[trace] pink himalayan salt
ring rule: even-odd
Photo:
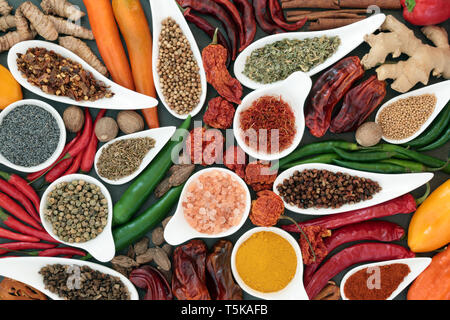
[[[216,234],[221,233],[240,223],[245,210],[247,197],[245,190],[241,184],[233,177],[229,174],[225,172],[217,170],[212,170],[198,176],[198,178],[188,185],[186,194],[182,204],[185,218],[191,227],[202,233],[209,234]]]

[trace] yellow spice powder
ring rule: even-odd
[[[297,256],[292,246],[286,239],[273,232],[262,231],[254,234],[239,247],[236,256],[236,267],[239,274],[243,281],[251,288],[257,291],[265,293],[280,291],[288,285],[295,275],[297,267]]]

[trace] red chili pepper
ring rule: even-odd
[[[64,172],[63,176],[64,176],[77,173],[79,170],[80,169],[83,156],[84,153],[79,153],[72,162],[70,167]]]
[[[36,210],[39,211],[40,209],[40,199],[35,190],[28,184],[26,180],[19,176],[15,174],[11,174],[4,172],[0,172],[0,176],[12,185],[14,186],[28,198],[33,204]]]
[[[20,233],[36,237],[42,240],[54,243],[58,243],[58,241],[54,239],[47,233],[46,232],[34,229],[23,224],[5,212],[1,209],[0,210],[0,221],[3,221],[4,224],[14,230]]]
[[[178,2],[183,8],[190,7],[194,10],[206,15],[210,15],[221,21],[225,28],[229,39],[231,43],[232,60],[236,60],[239,37],[239,33],[232,19],[228,13],[222,7],[211,0],[177,0]]]
[[[269,0],[269,8],[272,20],[273,20],[275,24],[284,29],[288,31],[296,31],[303,27],[306,22],[307,22],[307,18],[302,19],[292,24],[289,23],[285,20],[281,6],[278,0]]]
[[[97,153],[98,139],[95,133],[95,127],[98,121],[105,115],[106,111],[107,110],[103,109],[99,111],[95,120],[91,136],[91,138],[88,145],[85,150],[82,154],[83,154],[80,167],[82,172],[89,173],[93,167],[96,151]]]
[[[85,123],[82,135],[80,137],[76,143],[68,150],[66,156],[63,157],[69,156],[67,157],[72,158],[74,158],[75,157],[84,150],[88,145],[90,141],[92,133],[93,133],[93,128],[92,117],[89,111],[89,108],[85,108],[84,111],[85,119]]]
[[[401,4],[404,8],[403,11],[403,15],[404,19],[412,24],[422,26],[427,25],[433,25],[441,23],[445,21],[450,18],[450,5],[448,0],[401,0]]]
[[[54,248],[58,245],[45,243],[38,242],[40,243],[26,242],[12,242],[10,243],[1,243],[0,246],[0,255],[13,251],[25,250],[34,249],[49,249]]]
[[[19,205],[13,200],[5,194],[0,192],[0,207],[8,211],[14,215],[17,218],[39,230],[44,230],[42,226],[34,219]]]
[[[241,45],[245,43],[245,37],[244,24],[239,12],[237,8],[234,4],[234,3],[229,0],[212,0],[224,8],[225,8],[233,20],[236,24],[238,28],[239,36],[240,43]]]
[[[71,140],[64,148],[61,154],[55,162],[50,166],[44,169],[37,172],[28,174],[27,176],[27,180],[31,182],[31,183],[38,179],[45,174],[52,168],[60,162],[66,154],[69,149],[76,143],[81,135],[81,131],[79,131],[74,139]]]
[[[64,159],[60,162],[47,173],[45,177],[45,181],[49,183],[51,183],[55,181],[63,175],[69,168],[74,160],[71,156],[70,158],[68,158]]]
[[[199,16],[195,15],[189,7],[185,9],[180,6],[180,10],[182,10],[184,16],[187,21],[192,23],[202,30],[212,39],[214,38],[214,35],[217,28],[212,25],[205,19]],[[231,57],[232,53],[228,42],[221,32],[219,30],[217,34],[218,39],[218,43],[225,47],[228,53],[227,58],[227,62],[226,64],[228,68],[231,61]]]
[[[377,241],[388,242],[400,240],[405,234],[404,229],[395,223],[384,221],[367,221],[359,223],[348,225],[334,231],[330,237],[324,239],[324,243],[328,254],[341,245],[352,242],[368,240]],[[318,268],[323,259],[315,262],[315,263],[305,266],[304,271],[304,282],[305,286],[309,283],[314,273]]]
[[[52,257],[62,255],[71,255],[84,256],[87,254],[83,251],[75,248],[63,247],[65,248],[54,248],[41,251],[38,254],[38,256],[45,257]]]
[[[233,0],[238,9],[240,10],[244,24],[245,30],[245,40],[240,45],[239,52],[241,52],[251,44],[255,38],[256,33],[257,31],[257,27],[255,15],[252,5],[250,4],[248,0]]]
[[[268,9],[267,2],[269,0],[253,0],[253,6],[257,23],[261,28],[264,31],[269,34],[283,33],[285,31],[284,30],[274,23],[267,9]]]
[[[39,242],[41,239],[38,238],[33,236],[25,235],[18,233],[16,233],[0,227],[0,238],[5,239],[13,240],[17,241],[30,242]]]
[[[314,275],[306,287],[306,291],[310,299],[313,299],[325,286],[329,280],[347,268],[355,264],[373,261],[381,261],[416,257],[415,254],[411,251],[399,245],[380,243],[360,243],[346,248],[334,255],[324,263]]]
[[[6,194],[19,202],[26,210],[29,215],[40,224],[41,223],[39,215],[31,202],[26,196],[24,193],[23,193],[13,185],[2,179],[0,179],[0,191],[4,192]]]
[[[415,198],[410,194],[405,194],[405,195],[377,205],[370,207],[323,217],[318,218],[299,223],[299,227],[316,226],[321,226],[326,229],[332,230],[351,224],[378,218],[400,214],[408,214],[414,212],[417,208]],[[297,227],[293,224],[289,225],[283,225],[282,228],[289,232],[298,232]]]

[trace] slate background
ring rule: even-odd
[[[349,141],[354,141],[354,134],[350,133],[337,135],[328,133],[322,138],[318,139],[314,137],[306,129],[301,145],[334,139],[343,139]],[[179,125],[182,121],[175,118],[161,105],[159,109],[160,126]],[[65,109],[68,105],[63,104],[44,99],[24,89],[23,88],[24,99],[41,99],[52,105],[62,114]],[[207,35],[191,24],[189,24],[198,43],[200,50],[209,44],[210,40]],[[113,202],[116,202],[130,184],[119,186],[112,186],[106,184],[112,196]],[[407,230],[411,215],[399,215],[383,219],[394,222],[399,224]],[[438,171],[431,182],[432,190],[436,188],[450,177],[444,173]],[[445,159],[449,153],[450,147],[450,142],[444,146],[427,154]],[[364,43],[348,55],[356,55],[361,58],[368,52],[371,47]],[[227,238],[234,242],[246,231],[253,227],[248,220],[240,231]],[[142,5],[146,13],[149,24],[151,29],[151,10],[148,0],[141,0]],[[390,88],[390,80],[386,97],[382,104],[398,94]],[[416,36],[429,43],[420,32],[420,28],[411,25],[407,23],[407,25],[415,31]],[[400,11],[382,10],[386,14],[392,14],[403,22],[404,22]],[[206,102],[217,95],[214,89],[208,84],[208,91]],[[301,221],[310,219],[311,217],[289,212],[289,215]],[[220,28],[224,34],[226,34],[220,23],[210,17],[204,16],[209,21]],[[77,5],[85,12],[86,11],[82,0],[71,0],[71,2]],[[6,60],[7,52],[0,54],[0,62],[3,66],[7,66]],[[99,54],[94,41],[87,41],[88,44],[99,57]],[[9,2],[15,9],[24,1],[14,0],[9,0]],[[156,200],[151,196],[142,208],[141,212]],[[255,40],[267,36],[259,27]],[[351,269],[351,267],[334,278],[338,284],[345,273]],[[412,192],[413,194],[418,196],[424,193],[425,188],[423,187]],[[366,71],[363,81],[375,73],[374,69]],[[441,24],[449,33],[450,30],[450,21],[447,20],[445,23]],[[205,108],[192,120],[201,121]],[[406,299],[406,289],[395,299],[400,300]],[[89,27],[89,22],[87,17],[83,17],[82,22],[83,26]],[[117,111],[109,110],[106,115],[112,117],[116,117]],[[430,78],[429,84],[433,84],[443,80],[442,79]],[[91,108],[91,113],[94,118],[99,110]],[[9,168],[0,165],[0,170],[12,172]],[[215,240],[208,240],[207,238],[206,243],[210,246],[214,245]],[[255,298],[245,293],[244,299],[254,300]],[[244,96],[252,91],[244,86]],[[433,253],[419,254],[419,256],[432,256]],[[398,243],[406,246],[406,240],[398,241]],[[398,60],[403,60],[408,57],[403,54]],[[376,113],[375,111],[368,120],[373,120]],[[313,76],[313,83],[320,75]],[[93,169],[91,175],[98,178]],[[417,89],[424,86],[420,84],[413,89]],[[39,5],[39,0],[30,1]],[[72,138],[73,134],[68,134],[68,139]],[[234,68],[230,66],[231,73]],[[174,212],[174,208],[168,215]],[[390,62],[394,59],[389,58]],[[342,246],[338,250],[346,246]]]

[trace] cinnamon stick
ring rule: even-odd
[[[289,10],[285,11],[287,17],[292,16],[297,16],[309,14],[317,14],[322,13],[326,15],[329,15],[333,13],[344,13],[363,14],[367,12],[367,10],[365,9],[342,9],[338,10],[332,10],[318,11],[298,10]]]
[[[366,17],[364,17],[360,18],[342,19],[324,18],[318,19],[317,22],[312,22],[309,26],[308,30],[311,31],[315,31],[332,29],[348,25],[359,21],[364,19]]]
[[[377,6],[382,9],[400,9],[401,5],[400,0],[339,0],[339,3],[340,7],[345,8],[367,8],[371,5],[373,5]]]
[[[290,0],[292,1],[288,1],[282,2],[282,8],[313,8],[334,9],[339,9],[338,0]]]
[[[314,11],[304,10],[287,10],[286,12],[285,10],[286,16],[294,16],[306,14],[312,13]]]
[[[354,19],[362,18],[362,19],[367,17],[365,16],[352,13],[329,13],[331,14],[323,15],[303,15],[286,17],[287,22],[295,22],[303,19],[306,17],[308,22],[309,21],[313,21],[317,20],[321,18],[338,19],[338,18],[347,19],[351,19],[356,18]]]

